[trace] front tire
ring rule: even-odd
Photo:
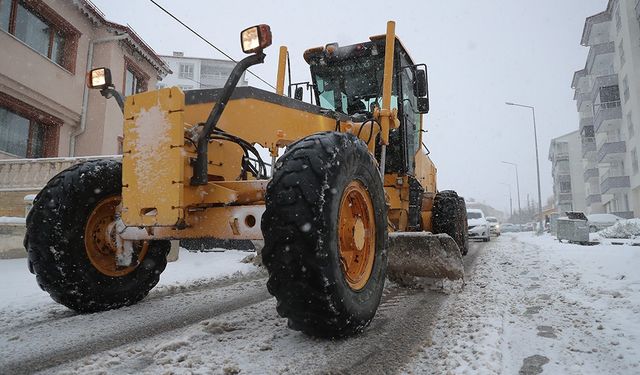
[[[35,274],[39,286],[57,302],[79,312],[96,312],[133,304],[144,298],[159,280],[159,275],[165,268],[167,262],[166,257],[170,249],[170,241],[145,241],[133,242],[131,259],[128,266],[118,266],[115,261],[114,240],[109,234],[109,226],[113,222],[120,203],[122,166],[120,162],[113,160],[96,160],[78,164],[53,177],[35,199],[26,221],[27,230],[25,239],[30,271]]]
[[[265,212],[262,218],[262,230],[264,238],[263,262],[269,273],[268,291],[277,298],[277,312],[287,318],[290,327],[315,337],[334,338],[348,336],[363,330],[374,317],[381,299],[387,267],[387,214],[382,181],[375,161],[363,142],[351,134],[328,132],[307,137],[289,146],[287,152],[278,160],[274,174],[267,187]]]

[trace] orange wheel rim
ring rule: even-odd
[[[87,222],[84,239],[86,252],[89,259],[93,266],[100,272],[108,276],[117,277],[126,275],[133,271],[145,257],[149,246],[148,241],[136,241],[132,243],[132,247],[133,251],[131,264],[127,266],[117,265],[117,255],[124,252],[123,241],[117,241],[115,229],[113,229],[117,214],[120,212],[121,196],[112,196],[104,199],[98,203],[91,213]]]
[[[354,290],[360,290],[365,286],[371,276],[375,255],[375,241],[376,237],[374,211],[368,191],[360,181],[354,180],[347,186],[342,196],[339,211],[339,229],[339,254],[343,273],[350,288]]]

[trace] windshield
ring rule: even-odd
[[[486,219],[487,221],[492,223],[496,223],[498,222],[496,218],[491,217],[487,217]]]
[[[339,111],[350,115],[360,112],[372,112],[375,106],[381,107],[383,74],[384,62],[382,56],[357,56],[359,57],[312,66],[312,73],[317,89],[317,99],[320,106],[327,109]],[[394,84],[392,103],[392,107],[397,107],[396,89]]]
[[[468,210],[467,214],[467,218],[470,219],[477,219],[482,218],[482,214],[479,212],[469,212]]]

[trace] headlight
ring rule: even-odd
[[[89,88],[98,89],[102,89],[111,86],[112,82],[110,70],[104,67],[102,68],[98,68],[91,70],[88,74],[87,80],[87,84]]]
[[[269,25],[264,24],[254,26],[246,29],[241,32],[241,45],[244,53],[252,53],[260,51],[265,48],[272,44],[272,36]]]

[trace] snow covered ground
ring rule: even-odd
[[[48,294],[40,289],[36,282],[35,276],[28,271],[26,259],[21,259],[0,260],[0,329],[25,321],[37,319],[43,315],[64,315],[72,313],[69,309],[53,301]],[[250,264],[240,263],[242,259],[252,253],[231,250],[223,252],[203,253],[194,253],[180,248],[179,260],[175,262],[169,263],[166,269],[161,275],[159,284],[152,290],[151,295],[208,281],[257,271],[256,267]]]
[[[530,233],[505,234],[482,255],[468,284],[459,297],[450,299],[441,311],[431,341],[421,354],[403,369],[405,373],[472,374],[537,374],[542,372],[552,374],[640,374],[640,247],[607,245],[585,246],[559,243],[549,235],[537,237]]]

